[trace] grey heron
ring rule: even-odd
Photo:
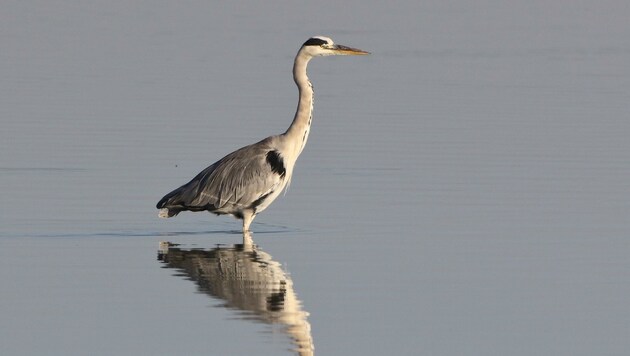
[[[172,217],[183,211],[208,211],[217,215],[228,214],[243,220],[243,232],[248,232],[251,223],[256,215],[267,208],[290,182],[296,161],[307,141],[312,120],[313,104],[313,88],[307,76],[307,66],[312,57],[336,55],[366,55],[370,52],[336,44],[328,37],[316,36],[309,39],[301,46],[294,60],[293,77],[299,91],[299,101],[293,121],[284,133],[268,137],[258,142],[241,148],[225,156],[199,173],[192,180],[164,196],[157,204],[160,218]]]

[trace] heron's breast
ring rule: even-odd
[[[255,203],[253,207],[256,213],[262,212],[264,210],[280,195],[285,188],[288,183],[286,175],[285,178],[281,180],[277,186],[273,188],[273,190],[266,194],[260,197]]]

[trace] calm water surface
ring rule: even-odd
[[[630,257],[630,57],[628,7],[624,1],[585,2],[403,2],[285,3],[277,8],[241,2],[222,4],[156,2],[150,3],[5,2],[0,13],[0,187],[3,199],[0,208],[0,342],[6,355],[284,355],[299,354],[340,355],[394,354],[405,355],[624,355],[630,347]],[[314,127],[289,191],[254,221],[253,245],[243,245],[238,220],[191,212],[168,220],[157,219],[156,201],[229,151],[287,129],[298,97],[289,68],[301,42],[318,33],[373,53],[370,57],[314,58],[308,70],[316,92]],[[161,240],[173,245],[157,251]]]

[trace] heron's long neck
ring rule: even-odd
[[[299,90],[299,100],[297,110],[294,119],[290,126],[284,134],[294,156],[293,158],[296,159],[302,151],[308,138],[312,119],[313,103],[313,89],[306,72],[307,65],[311,57],[302,53],[298,53],[294,63],[293,72],[294,78]]]

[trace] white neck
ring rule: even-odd
[[[295,59],[293,70],[294,79],[299,91],[299,100],[297,110],[294,118],[290,126],[284,134],[286,141],[289,145],[293,160],[296,160],[299,155],[302,151],[308,138],[311,124],[313,107],[313,89],[306,72],[308,62],[312,57],[300,51]]]

